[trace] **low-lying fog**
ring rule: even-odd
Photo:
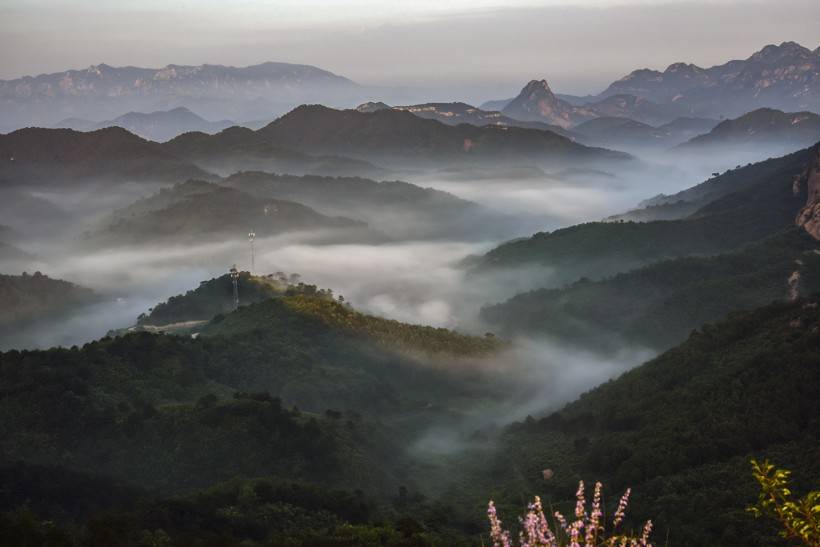
[[[13,200],[4,200],[2,224],[12,227],[18,247],[37,256],[23,265],[0,265],[3,274],[38,271],[94,289],[104,299],[73,317],[41,323],[0,342],[0,349],[80,344],[104,336],[109,330],[132,325],[138,315],[166,298],[197,287],[200,281],[223,274],[233,265],[250,270],[250,248],[244,232],[231,241],[205,242],[198,245],[170,245],[113,250],[95,249],[78,251],[77,240],[93,221],[134,200],[140,192],[132,186],[119,195],[110,192],[67,195],[59,191],[43,192],[22,201],[24,207],[16,210]],[[317,234],[290,234],[255,240],[255,274],[279,272],[299,273],[305,282],[332,289],[362,311],[407,322],[444,326],[482,335],[489,328],[478,321],[478,312],[483,305],[504,300],[527,286],[536,286],[549,275],[543,271],[518,272],[512,277],[477,280],[467,276],[460,264],[467,256],[483,253],[497,245],[500,240],[468,241],[438,238],[434,241],[403,241],[379,244],[317,244]],[[618,174],[580,170],[534,176],[503,177],[495,174],[463,180],[431,174],[410,182],[440,189],[498,211],[522,217],[521,237],[532,235],[531,220],[543,219],[540,229],[547,230],[600,218],[632,208],[642,199],[683,189],[706,178],[700,172],[648,162],[642,169]],[[529,383],[539,387],[525,399],[515,401],[499,415],[503,420],[514,419],[557,405],[645,360],[652,354],[641,348],[625,348],[621,354],[602,356],[549,340],[515,340],[511,358],[525,368]],[[432,431],[426,449],[446,450]],[[141,193],[147,196],[157,189],[151,186]],[[38,211],[46,211],[47,218],[38,218]]]

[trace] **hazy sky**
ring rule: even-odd
[[[793,40],[813,49],[820,45],[820,3],[816,0],[652,0],[410,0],[406,1],[368,0],[0,0],[0,78],[6,79],[98,64],[150,66],[209,63],[247,65],[270,60],[313,64],[366,84],[422,87],[456,98],[510,95],[532,78],[548,78],[554,90],[575,93],[597,92],[613,80],[638,67],[664,68],[672,62],[685,61],[708,66],[734,58],[745,58],[765,44]]]

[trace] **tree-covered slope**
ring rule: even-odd
[[[554,504],[571,499],[579,478],[604,481],[612,495],[632,486],[631,514],[636,523],[650,517],[655,522],[656,536],[678,546],[724,545],[777,545],[775,531],[766,523],[758,523],[743,509],[756,501],[757,487],[751,476],[749,459],[767,457],[793,470],[800,490],[817,486],[811,483],[820,475],[820,327],[820,301],[815,297],[734,315],[720,323],[702,326],[685,342],[641,366],[593,390],[560,411],[539,420],[530,419],[505,431],[497,457],[479,473],[493,469],[495,490],[514,514],[522,500],[537,492]],[[547,467],[555,473],[552,479],[545,482],[542,472]]]
[[[615,347],[625,342],[663,349],[678,343],[701,324],[719,319],[733,311],[751,309],[798,295],[820,291],[820,244],[802,230],[793,228],[788,231],[771,237],[735,252],[706,257],[687,257],[663,261],[599,281],[582,280],[559,289],[542,289],[520,294],[503,303],[485,308],[482,312],[484,319],[508,332],[548,335],[581,344],[599,347]]]

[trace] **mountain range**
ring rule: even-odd
[[[31,125],[50,126],[66,118],[95,119],[112,119],[128,111],[147,112],[170,109],[182,106],[216,119],[225,118],[243,120],[268,119],[305,102],[321,102],[337,105],[351,105],[364,101],[364,90],[352,81],[324,70],[308,65],[269,62],[245,67],[236,67],[206,64],[197,66],[169,65],[163,68],[115,67],[104,64],[91,66],[85,69],[0,81],[0,130],[11,130]]]
[[[734,117],[763,106],[791,111],[802,110],[820,110],[820,47],[812,51],[794,42],[784,42],[779,45],[768,45],[744,60],[735,60],[708,68],[701,68],[694,64],[674,63],[663,71],[640,69],[613,83],[601,93],[600,97],[625,94],[641,97],[662,104],[680,104],[693,115],[715,117],[722,115]]]
[[[498,110],[511,118],[544,122],[570,128],[594,117],[610,116],[625,117],[652,125],[662,124],[681,116],[710,118],[735,117],[763,107],[794,111],[820,111],[820,48],[810,50],[794,42],[784,42],[779,45],[768,45],[744,60],[735,60],[705,69],[692,64],[674,63],[663,71],[639,69],[614,82],[598,95],[579,97],[553,94],[545,80],[533,80],[524,87],[518,96],[510,99],[488,101],[480,106],[485,110]]]

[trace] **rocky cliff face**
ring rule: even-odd
[[[801,191],[805,187],[807,195],[807,204],[798,214],[796,220],[796,224],[804,229],[817,240],[820,240],[820,144],[814,146],[812,160],[807,166],[806,170],[795,183],[794,191]]]

